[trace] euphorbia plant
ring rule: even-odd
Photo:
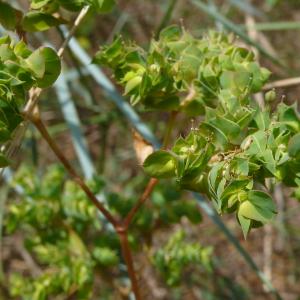
[[[299,136],[300,122],[295,106],[288,106],[282,103],[271,113],[269,103],[277,96],[273,90],[266,94],[266,107],[260,107],[250,98],[253,93],[259,92],[268,79],[270,72],[257,63],[252,52],[244,48],[236,46],[228,36],[212,31],[201,39],[195,38],[185,31],[176,26],[172,26],[161,32],[159,40],[152,40],[148,52],[132,43],[127,43],[117,38],[112,45],[103,48],[96,57],[96,61],[114,69],[116,80],[125,86],[125,93],[129,95],[133,105],[141,103],[146,109],[180,112],[199,118],[199,126],[195,128],[185,137],[179,137],[171,149],[157,151],[150,155],[144,163],[145,172],[156,178],[175,178],[180,188],[203,193],[211,200],[219,213],[236,212],[237,218],[246,237],[251,228],[259,226],[270,221],[276,213],[276,207],[265,187],[266,179],[272,178],[289,186],[296,186],[299,179],[300,164],[299,160],[300,142]]]
[[[260,91],[270,75],[269,71],[260,67],[251,51],[236,45],[230,36],[212,31],[198,39],[177,26],[172,26],[162,31],[157,41],[152,39],[148,51],[131,42],[126,42],[120,37],[115,39],[111,45],[103,47],[93,61],[109,67],[114,71],[115,79],[122,85],[132,105],[141,105],[148,110],[170,112],[170,121],[167,127],[162,149],[151,154],[144,162],[145,172],[152,177],[144,192],[128,212],[121,218],[116,217],[104,204],[100,203],[91,189],[83,180],[52,138],[40,116],[37,100],[41,90],[51,85],[60,74],[60,58],[65,48],[65,43],[57,54],[51,48],[43,48],[31,52],[23,40],[15,45],[9,38],[3,38],[0,42],[1,71],[3,76],[1,83],[1,143],[5,143],[11,139],[14,131],[24,119],[32,122],[49,145],[72,178],[93,204],[113,226],[119,237],[123,255],[132,284],[132,289],[137,299],[141,299],[132,256],[128,241],[128,230],[135,216],[152,192],[159,179],[174,178],[180,188],[203,193],[211,200],[219,213],[235,213],[246,237],[251,228],[263,225],[271,220],[276,213],[276,208],[272,199],[265,187],[267,178],[295,187],[299,184],[300,162],[300,120],[295,108],[282,103],[272,112],[268,104],[263,108],[258,106],[252,99],[252,94]],[[87,6],[101,12],[110,9],[114,1],[72,1],[32,1],[32,11],[23,16],[16,10],[5,4],[6,8],[16,17],[14,24],[8,23],[7,18],[1,21],[9,29],[14,28],[25,41],[26,32],[35,31],[42,31],[67,21],[57,17],[59,4],[72,12]],[[170,145],[171,132],[176,129],[174,120],[180,112],[197,119],[198,125],[185,137],[180,137]],[[6,167],[9,163],[4,150],[0,157],[1,167]],[[266,94],[266,101],[273,100],[276,96],[273,91]]]

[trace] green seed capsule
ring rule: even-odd
[[[277,94],[276,96],[276,93],[274,89],[269,91],[265,94],[265,101],[268,102],[273,102],[276,98]]]

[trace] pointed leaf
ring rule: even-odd
[[[28,13],[27,13],[23,19],[22,24],[23,29],[28,32],[45,31],[51,28],[51,27],[55,27],[60,25],[66,23],[64,20],[56,18],[49,14],[37,11],[32,11]]]
[[[167,178],[175,176],[175,162],[174,158],[170,153],[166,151],[161,150],[155,152],[148,157],[145,161],[143,167],[144,165],[145,172],[149,175],[153,177],[160,178]]]

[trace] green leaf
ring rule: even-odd
[[[220,174],[219,174],[224,165],[224,162],[220,162],[216,164],[212,167],[212,168],[209,173],[208,178],[209,185],[212,191],[216,194],[215,192],[217,188],[217,178],[218,178]]]
[[[265,216],[264,212],[265,211],[260,209],[254,205],[249,201],[244,201],[240,206],[238,211],[239,215],[249,219],[258,221],[263,223],[267,223],[269,220],[267,216]]]
[[[0,142],[3,142],[1,143],[8,141],[10,138],[11,133],[10,132],[4,122],[0,121]]]
[[[252,143],[251,143],[249,148],[246,151],[246,153],[250,155],[259,156],[263,155],[266,149],[267,144],[267,140],[266,133],[263,131],[262,130],[255,132],[250,138],[250,142],[252,139]],[[249,137],[247,137],[244,142],[243,142],[241,147],[244,148],[244,146],[248,143]]]
[[[239,71],[241,72],[231,71],[224,71],[221,76],[220,78],[220,82],[223,89],[227,89],[236,90],[240,92],[242,92],[246,90],[250,85],[252,76],[251,73],[247,72]]]
[[[32,9],[36,9],[36,10],[40,9],[52,1],[53,0],[31,0],[31,7]]]
[[[111,11],[114,8],[115,4],[115,0],[92,0],[93,6],[99,14],[100,13],[107,13]]]
[[[15,30],[19,22],[22,17],[22,12],[14,8],[7,3],[0,1],[0,22],[3,26],[5,28],[9,30]]]
[[[270,195],[262,191],[253,190],[248,192],[248,200],[256,206],[269,211],[270,212],[275,213],[276,211],[276,207],[273,200]]]
[[[15,55],[13,50],[9,45],[5,44],[1,45],[0,46],[0,60],[2,61],[13,60],[13,61],[17,59]]]
[[[128,81],[125,87],[125,92],[124,92],[126,96],[128,94],[138,86],[139,86],[142,80],[142,76],[137,76],[135,77],[134,77]]]
[[[182,32],[182,31],[179,26],[175,25],[172,25],[167,27],[162,30],[161,31],[159,35],[160,39],[161,39],[167,42],[174,41],[178,40]]]
[[[86,5],[88,5],[89,4],[87,0],[58,0],[58,3],[64,8],[71,11],[78,11]]]
[[[1,152],[0,154],[0,168],[3,168],[8,166],[9,164],[10,166],[10,162]]]
[[[259,130],[267,130],[269,128],[270,124],[270,118],[269,113],[268,111],[264,111],[258,110],[256,114],[254,119],[256,123]]]
[[[271,149],[266,149],[262,154],[262,160],[266,169],[273,175],[275,176],[276,170],[276,163],[272,153]]]
[[[199,130],[200,128],[200,132],[204,132],[202,133],[207,136],[211,136],[214,138],[214,142],[222,147],[225,147],[229,142],[228,138],[220,128],[213,125],[213,124],[206,122],[202,122],[200,125]]]
[[[247,158],[244,158],[236,157],[233,162],[234,164],[237,175],[239,175],[248,176],[249,172],[249,162]]]
[[[28,32],[45,31],[51,28],[52,27],[56,27],[62,24],[67,23],[64,20],[56,18],[49,14],[37,11],[31,11],[26,14],[23,19],[22,24],[22,28],[26,31]]]
[[[244,188],[248,185],[250,181],[249,179],[244,179],[246,180],[235,180],[232,182],[227,186],[222,194],[222,197],[223,199],[228,197],[232,195],[233,194],[235,194]]]
[[[88,257],[89,255],[89,253],[83,241],[76,231],[72,230],[69,230],[69,243],[70,251],[75,254],[79,257]]]
[[[169,178],[175,176],[175,162],[174,158],[169,152],[162,150],[155,152],[149,156],[148,156],[143,165],[146,173],[152,177],[161,178]]]
[[[247,218],[245,218],[242,214],[238,213],[238,215],[237,213],[238,219],[242,229],[245,240],[246,239],[249,232],[251,228],[251,220]]]
[[[289,142],[288,147],[288,152],[291,157],[298,159],[300,159],[300,133],[299,133],[295,135],[294,135]]]
[[[28,49],[27,45],[26,44],[22,39],[21,41],[20,41],[15,45],[14,52],[16,56],[19,56],[25,59],[26,58],[27,58],[31,55],[32,51]]]
[[[29,56],[26,60],[27,65],[37,78],[41,78],[44,76],[45,70],[45,59],[43,55],[42,54],[42,50],[40,49],[38,49]]]
[[[43,77],[37,81],[38,87],[42,88],[46,88],[52,85],[56,80],[60,74],[61,70],[61,62],[56,52],[56,51],[51,48],[47,47],[45,47],[38,50],[36,51],[40,51],[40,55],[43,56],[45,64],[45,71]]]
[[[220,116],[216,116],[216,118],[208,121],[208,123],[213,125],[214,127],[219,129],[219,131],[221,131],[228,137],[232,139],[236,138],[240,133],[241,129],[238,124],[224,117]]]
[[[99,263],[100,264],[106,267],[109,267],[117,265],[119,261],[118,253],[110,248],[108,247],[96,247],[93,251],[93,255],[94,257]]]
[[[261,191],[256,191],[252,190],[254,191],[249,191],[247,197],[249,199],[241,203],[238,212],[238,214],[246,218],[260,222],[264,224],[269,222],[274,216],[276,212],[276,208],[274,203],[271,197],[267,194]]]
[[[290,128],[296,132],[299,132],[300,130],[300,119],[298,114],[296,111],[296,106],[287,106],[286,104],[282,103],[280,104],[279,104],[277,108],[279,115],[279,121],[285,124]]]

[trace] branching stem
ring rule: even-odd
[[[142,195],[139,199],[136,204],[130,211],[126,217],[123,223],[124,228],[127,229],[129,229],[128,228],[136,214],[146,201],[148,199],[157,183],[158,183],[158,180],[154,178],[151,178],[148,183]]]
[[[116,227],[118,223],[108,210],[100,203],[96,197],[80,176],[78,175],[76,171],[69,162],[50,135],[46,127],[40,117],[40,115],[37,107],[35,107],[33,112],[30,116],[30,120],[35,126],[49,146],[63,165],[73,179],[81,188],[87,196],[99,210],[107,219],[110,223]]]
[[[114,227],[119,237],[121,246],[122,254],[127,266],[128,274],[130,278],[132,286],[132,290],[135,296],[136,300],[142,300],[134,267],[133,259],[128,239],[128,229],[138,211],[144,204],[151,194],[159,179],[151,178],[149,181],[142,195],[138,200],[135,206],[130,211],[123,221],[118,221],[98,200],[91,190],[85,183],[83,179],[81,178],[62,152],[55,141],[51,137],[45,125],[41,119],[38,107],[34,106],[32,112],[28,115],[26,115],[27,119],[31,121],[35,126],[49,146],[63,165],[72,178],[81,188],[84,191],[88,198]],[[163,148],[167,148],[169,143],[177,112],[172,112],[168,123],[163,143]]]
[[[158,182],[158,180],[154,178],[151,178],[148,183],[142,195],[139,199],[136,204],[130,211],[123,222],[123,227],[127,230],[130,225],[136,214],[150,196],[154,188]],[[169,142],[170,144],[171,135],[175,122],[176,117],[178,113],[179,112],[173,111],[171,114],[168,122],[166,131],[164,137],[162,148],[164,149],[168,148]]]

